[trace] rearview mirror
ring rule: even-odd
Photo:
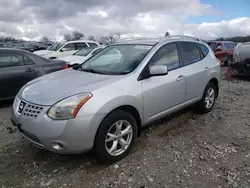
[[[167,75],[168,73],[168,67],[165,65],[154,65],[152,66],[151,66],[149,70],[150,76],[156,76]]]

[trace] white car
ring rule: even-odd
[[[66,61],[69,67],[72,66],[78,65],[84,62],[92,56],[100,51],[105,47],[101,46],[103,47],[99,46],[101,47],[90,47],[84,48],[74,53],[74,54],[61,57],[57,58],[58,59],[65,61]]]
[[[87,47],[98,47],[99,45],[100,44],[94,41],[84,40],[78,40],[78,41],[60,42],[54,44],[48,48],[49,49],[36,51],[34,53],[43,57],[51,59],[56,59],[56,58],[68,55],[71,55],[80,50]]]

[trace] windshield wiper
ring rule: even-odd
[[[97,74],[106,74],[106,73],[94,70],[95,69],[82,69],[82,68],[79,70],[83,71]]]

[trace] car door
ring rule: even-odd
[[[184,66],[185,74],[184,74],[186,81],[186,93],[186,100],[187,102],[191,102],[199,99],[203,92],[207,83],[208,77],[208,73],[210,69],[209,65],[209,61],[205,58],[203,58],[201,51],[198,46],[199,45],[198,43],[190,42],[179,42],[179,45],[182,63]],[[207,46],[202,45],[205,47]],[[209,51],[208,48],[207,51]]]
[[[37,67],[32,60],[25,56],[16,52],[9,52],[3,53],[4,52],[0,53],[0,85],[1,89],[0,96],[1,99],[10,98],[14,97],[18,92],[21,87],[31,80],[37,77],[38,75],[38,69]]]
[[[185,102],[185,86],[184,69],[185,68],[181,67],[179,55],[176,43],[168,43],[161,47],[157,51],[151,59],[147,67],[154,65],[168,65],[168,73],[167,75],[151,77],[147,79],[142,80],[143,97],[144,105],[144,116],[147,121],[150,121],[156,119],[161,116],[167,112],[172,108]]]

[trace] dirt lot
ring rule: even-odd
[[[0,105],[0,187],[71,187],[105,188],[112,187],[126,187],[145,188],[158,187],[162,188],[177,187],[189,187],[196,188],[209,187],[213,188],[236,187],[250,188],[250,82],[235,78],[231,81],[222,80],[221,92],[214,109],[211,113],[204,115],[194,113],[191,109],[187,109],[169,118],[164,119],[144,130],[141,137],[137,139],[136,145],[132,153],[126,158],[116,164],[110,165],[103,165],[97,164],[95,160],[91,155],[59,156],[36,148],[21,137],[19,133],[10,129],[11,125],[9,118],[10,110],[10,103]]]

